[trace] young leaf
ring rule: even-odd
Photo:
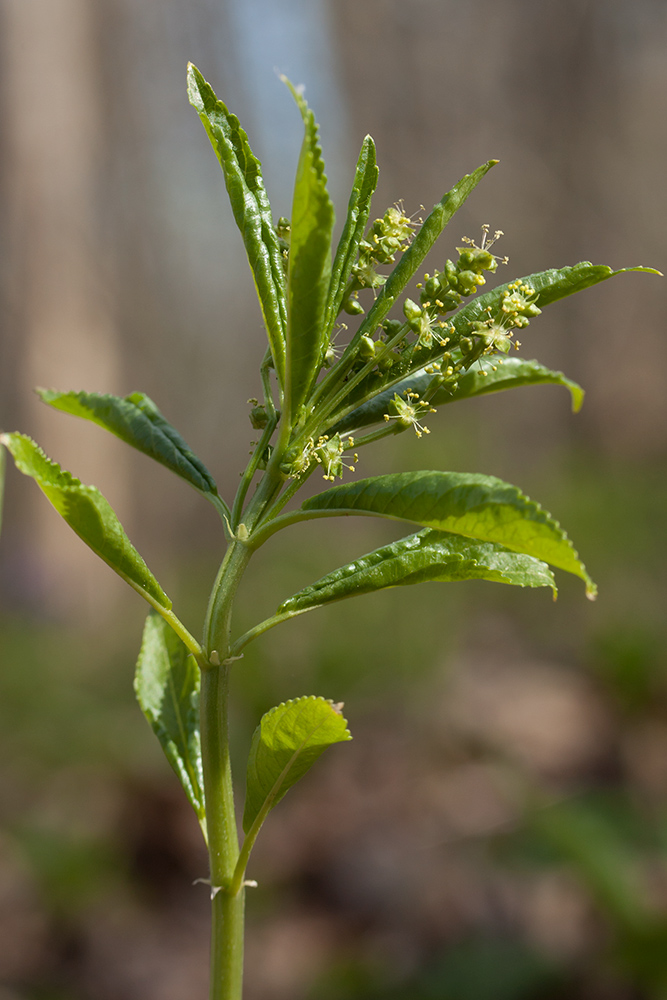
[[[458,380],[457,388],[453,390],[444,387],[436,392],[430,399],[433,405],[438,406],[461,399],[484,395],[518,387],[548,384],[563,386],[569,390],[573,413],[579,412],[584,398],[584,390],[575,382],[565,376],[562,372],[550,370],[535,360],[526,360],[519,357],[503,357],[493,356],[482,358]]]
[[[334,259],[326,311],[325,328],[328,337],[340,311],[344,295],[361,239],[364,233],[370,212],[371,199],[376,187],[379,173],[376,161],[375,145],[371,136],[367,135],[363,142],[356,168],[355,176],[348,206],[347,216]]]
[[[661,273],[652,269],[640,266],[615,270],[605,265],[595,265],[586,260],[575,265],[535,273],[519,279],[521,283],[531,286],[537,294],[535,303],[541,308],[561,299],[586,289],[618,275],[635,272],[657,274]],[[454,318],[454,322],[463,321],[470,323],[481,318],[488,307],[495,307],[512,282],[507,282],[477,297],[461,309]]]
[[[149,397],[137,392],[123,398],[112,395],[81,392],[62,392],[40,389],[38,393],[43,401],[58,410],[90,420],[114,434],[124,441],[168,468],[187,481],[200,492],[217,495],[217,487],[211,475],[204,465],[194,454],[180,435],[165,419]]]
[[[474,474],[430,471],[391,474],[334,487],[305,501],[302,505],[302,511],[324,511],[339,514],[363,513],[415,522],[425,526],[503,545],[513,551],[527,554],[580,577],[586,584],[587,596],[594,598],[596,589],[568,538],[555,520],[515,487],[495,477]]]
[[[287,324],[287,311],[282,256],[277,236],[274,229],[270,206],[262,178],[260,162],[251,150],[247,137],[238,120],[217,97],[196,67],[188,65],[188,94],[190,102],[199,114],[222,168],[235,220],[243,237],[265,323],[274,364],[280,383],[284,386],[285,368],[285,340]]]
[[[112,508],[102,494],[94,486],[86,486],[49,459],[34,441],[25,435],[17,433],[1,435],[0,441],[11,452],[18,470],[34,479],[61,516],[93,551],[150,603],[169,610],[171,602],[130,541]]]
[[[481,166],[470,175],[465,175],[435,206],[420,228],[411,244],[387,279],[367,316],[361,324],[353,340],[354,344],[364,335],[372,335],[394,305],[397,299],[425,258],[450,220],[484,176],[499,161],[491,160]]]
[[[550,586],[556,595],[554,576],[545,563],[528,555],[520,554],[492,542],[477,542],[459,535],[427,528],[417,533],[384,546],[330,573],[285,601],[278,609],[278,615],[289,613],[298,614],[331,602],[383,589],[425,582],[452,582],[477,579],[526,587]]]
[[[288,701],[272,709],[263,716],[253,736],[247,770],[247,786],[243,825],[246,834],[262,823],[268,813],[294,784],[305,774],[324,751],[333,744],[352,739],[338,706],[321,697],[309,696]]]
[[[166,756],[177,775],[201,823],[205,821],[205,811],[199,725],[199,702],[200,672],[194,659],[180,639],[156,612],[148,615],[144,628],[141,648],[136,667],[134,686],[136,697],[143,712],[158,738]]]
[[[565,387],[570,390],[573,412],[577,412],[583,403],[584,391],[580,386],[560,372],[550,370],[535,360],[525,360],[519,357],[493,356],[481,357],[465,374],[457,376],[455,390],[446,383],[428,398],[435,407],[458,400],[529,385],[553,384]],[[408,389],[421,396],[433,381],[433,374],[422,370],[372,397],[369,401],[351,412],[329,430],[329,434],[343,434],[382,421],[395,394],[401,395]]]
[[[317,125],[313,113],[300,93],[283,77],[295,98],[304,122],[305,132],[296,176],[292,209],[288,281],[288,311],[286,385],[286,407],[292,420],[306,398],[313,380],[320,368],[324,344],[326,340],[325,314],[331,269],[331,240],[334,218],[334,209],[328,194]]]

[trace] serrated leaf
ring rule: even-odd
[[[155,460],[180,476],[201,492],[217,495],[217,487],[210,473],[171,424],[165,419],[150,398],[142,393],[136,392],[123,398],[114,395],[82,392],[62,392],[40,389],[38,393],[43,401],[56,409],[92,421]]]
[[[196,68],[188,64],[188,100],[198,112],[222,168],[235,220],[242,235],[261,307],[276,371],[281,385],[285,383],[285,341],[287,325],[287,309],[282,254],[274,228],[270,205],[263,182],[260,162],[251,150],[245,131],[241,128],[238,118],[230,112]]]
[[[491,160],[481,166],[470,175],[465,175],[435,206],[418,231],[412,243],[404,253],[396,266],[388,277],[372,307],[354,337],[354,343],[363,335],[375,332],[395,303],[398,297],[416,272],[450,220],[484,176],[499,161]]]
[[[584,390],[561,372],[551,370],[534,360],[525,360],[519,357],[494,356],[481,357],[470,370],[456,379],[457,388],[453,389],[446,384],[429,397],[429,402],[436,407],[459,400],[525,386],[552,384],[566,387],[570,392],[573,412],[578,412],[583,402]],[[420,370],[415,374],[373,396],[368,402],[354,410],[330,429],[329,434],[343,434],[382,421],[395,394],[401,395],[409,389],[421,396],[433,381],[433,374]]]
[[[558,371],[551,370],[535,360],[526,360],[519,357],[503,357],[493,356],[480,359],[475,366],[458,379],[457,389],[452,390],[444,387],[436,392],[431,398],[431,403],[436,406],[447,404],[461,399],[474,397],[520,387],[549,384],[558,385],[568,389],[571,397],[572,411],[576,413],[580,410],[585,394],[581,386]]]
[[[330,573],[286,600],[278,609],[278,614],[291,613],[298,614],[327,603],[384,589],[426,582],[453,582],[477,579],[526,587],[549,586],[556,593],[555,580],[546,563],[530,556],[514,552],[496,543],[473,541],[460,535],[429,529],[424,530],[384,546]]]
[[[540,308],[621,274],[634,272],[660,274],[660,272],[642,266],[614,270],[607,265],[595,265],[586,260],[575,265],[538,272],[519,279],[523,283],[530,285],[537,294],[536,303]],[[462,308],[454,319],[460,316],[470,322],[480,319],[488,306],[493,307],[512,282],[507,282],[477,297]]]
[[[248,833],[255,824],[260,825],[268,813],[294,784],[305,774],[326,749],[336,743],[352,739],[339,707],[322,697],[308,696],[286,702],[272,709],[263,716],[253,736],[248,763],[246,799],[243,821],[244,832]]]
[[[1,435],[0,441],[11,452],[18,470],[34,479],[61,516],[93,551],[147,600],[167,610],[171,609],[171,602],[130,541],[115,513],[103,495],[94,486],[86,486],[47,457],[40,447],[28,436],[17,433]]]
[[[376,187],[379,173],[376,161],[376,151],[374,142],[371,136],[367,135],[363,142],[357,164],[344,227],[337,248],[333,264],[326,312],[325,327],[328,336],[331,332],[336,318],[340,311],[344,295],[356,257],[360,241],[364,234],[370,211],[372,196]]]
[[[567,536],[554,519],[515,487],[495,477],[464,473],[431,471],[389,474],[337,486],[306,500],[301,506],[304,511],[330,511],[339,514],[366,513],[389,518],[403,520],[485,541],[496,542],[513,551],[527,554],[580,577],[586,584],[587,596],[595,597],[596,589]]]
[[[143,712],[156,735],[168,760],[178,777],[201,823],[205,820],[205,812],[199,722],[199,705],[200,671],[193,657],[179,638],[157,613],[150,613],[145,623],[141,648],[136,667],[134,686],[136,697]]]
[[[300,93],[283,77],[290,89],[302,115],[305,131],[295,182],[291,222],[288,281],[288,314],[286,380],[286,404],[291,419],[306,399],[312,383],[320,368],[324,344],[326,340],[325,313],[331,270],[331,239],[334,220],[334,209],[328,194],[317,125],[313,113]]]

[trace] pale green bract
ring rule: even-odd
[[[28,436],[18,433],[0,435],[0,443],[5,445],[12,455],[18,470],[34,479],[58,512],[87,545],[119,575],[151,603],[168,610],[172,607],[171,602],[130,541],[115,513],[103,495],[94,486],[86,486],[47,457],[41,448]]]
[[[243,828],[249,834],[254,825],[261,823],[270,810],[310,768],[326,749],[336,743],[352,739],[345,720],[341,713],[341,707],[321,697],[306,696],[277,705],[263,716],[253,736],[248,763],[246,794]]]
[[[141,648],[136,667],[134,686],[136,697],[143,712],[156,735],[170,764],[179,778],[188,798],[205,830],[205,812],[199,724],[199,705],[200,673],[194,658],[165,621],[156,613],[150,613],[145,623]]]

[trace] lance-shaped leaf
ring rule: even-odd
[[[364,139],[358,160],[345,223],[333,262],[326,312],[325,327],[328,336],[331,332],[336,318],[340,311],[344,295],[369,216],[372,196],[376,187],[379,173],[376,161],[376,151],[374,141],[368,134]]]
[[[480,358],[472,368],[455,380],[456,389],[446,383],[428,398],[431,405],[438,406],[458,400],[525,386],[552,384],[565,387],[570,391],[573,412],[577,412],[583,403],[584,390],[561,372],[551,370],[534,360],[525,360],[519,357],[494,356]],[[329,434],[346,433],[354,429],[360,429],[383,420],[396,393],[400,396],[409,389],[421,396],[433,381],[433,372],[420,371],[379,393],[333,426]]]
[[[404,289],[427,255],[450,220],[484,176],[499,161],[491,160],[481,166],[470,175],[465,175],[435,206],[421,226],[409,248],[404,252],[400,260],[385,282],[374,304],[355,335],[351,345],[356,343],[362,335],[373,333],[387,315]]]
[[[169,610],[171,602],[130,541],[115,513],[103,495],[95,487],[82,485],[80,481],[51,461],[31,438],[18,432],[1,435],[0,441],[11,452],[18,470],[34,479],[61,516],[93,551],[151,604]]]
[[[310,696],[288,701],[272,709],[263,716],[253,736],[247,770],[247,785],[243,827],[247,834],[260,826],[269,811],[306,772],[328,747],[336,743],[352,739],[345,720],[341,713],[341,707],[321,697]]]
[[[530,285],[537,293],[535,301],[540,308],[620,274],[635,272],[659,274],[656,270],[641,267],[613,270],[607,266],[582,262],[577,265],[535,273],[519,278],[520,283]],[[394,365],[389,373],[381,379],[376,371],[360,382],[350,391],[344,404],[333,417],[336,427],[348,418],[349,414],[382,391],[392,388],[391,399],[396,386],[439,359],[448,347],[435,345],[432,349],[409,352],[404,361]],[[492,315],[497,313],[510,283],[505,283],[475,298],[459,309],[451,319],[457,337],[474,336],[473,322],[487,320],[489,308]],[[460,375],[454,374],[445,386],[450,387],[460,379]]]
[[[149,397],[142,393],[137,392],[123,398],[114,395],[82,392],[62,392],[40,389],[38,393],[43,401],[58,410],[90,420],[114,434],[124,441],[168,468],[187,481],[200,492],[217,495],[217,487],[210,473],[189,447],[173,426],[169,424]]]
[[[145,623],[141,648],[136,667],[134,686],[136,697],[143,712],[156,735],[170,764],[176,773],[201,823],[205,817],[199,722],[199,702],[200,672],[194,658],[165,621],[156,613],[150,613]]]
[[[304,122],[305,132],[295,180],[291,224],[288,281],[288,315],[286,381],[286,406],[292,419],[306,398],[311,385],[320,368],[324,344],[326,340],[325,315],[331,270],[331,240],[334,218],[334,209],[328,194],[317,125],[313,113],[300,93],[283,77],[295,98]]]
[[[535,273],[519,279],[521,283],[531,286],[537,294],[535,303],[541,308],[561,299],[586,289],[618,275],[636,272],[660,275],[659,271],[641,266],[613,270],[607,265],[595,265],[587,261],[574,265]],[[487,307],[496,307],[502,295],[506,294],[511,281],[503,284],[477,297],[461,309],[454,318],[454,322],[463,321],[470,323],[483,318]]]
[[[514,551],[527,554],[580,577],[586,583],[587,597],[595,597],[596,589],[567,536],[556,521],[538,505],[523,495],[519,489],[495,477],[464,473],[423,471],[391,474],[363,480],[335,487],[306,500],[302,505],[302,511],[319,511],[341,515],[359,513],[411,521],[422,525],[486,541],[496,542]]]
[[[561,372],[552,370],[542,365],[537,360],[528,360],[517,357],[490,356],[480,359],[480,361],[457,380],[457,388],[452,390],[445,385],[430,397],[430,402],[436,406],[467,398],[479,396],[520,387],[550,384],[562,386],[569,389],[573,413],[579,412],[585,395],[582,387]]]
[[[217,97],[195,66],[188,64],[188,94],[190,102],[198,112],[222,168],[235,220],[242,235],[255,283],[266,327],[271,351],[280,383],[284,385],[287,313],[282,256],[277,236],[274,229],[270,205],[263,182],[260,162],[250,148],[247,137],[238,120]]]
[[[526,587],[549,586],[556,595],[555,580],[546,563],[530,556],[514,552],[496,543],[475,541],[456,534],[430,529],[424,530],[384,546],[328,574],[291,597],[278,608],[278,615],[297,614],[342,599],[393,587],[428,582],[454,582],[477,579]]]

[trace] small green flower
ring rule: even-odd
[[[430,404],[420,399],[418,394],[409,389],[404,392],[404,398],[395,393],[389,407],[392,412],[383,414],[385,422],[396,419],[401,426],[405,428],[413,427],[418,438],[430,433],[429,429],[420,422],[425,413],[433,413],[437,411]]]
[[[355,473],[355,465],[347,464],[342,457],[344,452],[354,446],[354,438],[348,437],[344,443],[339,434],[337,434],[330,438],[327,434],[320,437],[313,451],[313,458],[317,463],[322,465],[325,471],[323,477],[326,481],[334,481],[336,477],[342,478],[344,468]],[[359,461],[356,452],[353,457],[354,462]]]

